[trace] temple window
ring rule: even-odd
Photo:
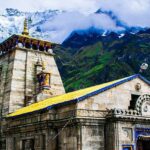
[[[25,43],[25,47],[27,48],[31,48],[31,44],[29,43]]]
[[[44,51],[44,47],[43,46],[39,46],[39,50],[42,51]]]
[[[38,48],[39,47],[35,44],[33,44],[32,47],[32,49],[37,50]]]
[[[134,110],[135,108],[136,102],[137,100],[140,96],[141,95],[131,94],[131,97],[129,109],[130,109]]]

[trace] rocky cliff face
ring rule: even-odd
[[[67,91],[70,91],[83,88],[94,85],[113,80],[127,76],[132,74],[139,73],[140,66],[143,62],[150,63],[150,35],[149,30],[144,30],[146,31],[141,31],[136,34],[133,34],[126,32],[123,37],[119,38],[116,33],[111,33],[105,36],[95,35],[95,33],[81,35],[76,33],[71,35],[62,45],[61,47],[56,47],[54,51],[58,54],[57,61],[60,71],[63,77],[65,87],[66,87]],[[150,79],[150,68],[141,74]]]

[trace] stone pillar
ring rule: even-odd
[[[77,126],[77,150],[82,150],[82,126],[83,125],[79,124]]]
[[[114,133],[115,137],[114,135],[115,145],[115,150],[119,150],[119,129],[118,122],[115,122],[114,125]]]
[[[13,150],[14,149],[14,145],[13,138],[9,136],[9,137],[6,138],[6,150]]]
[[[119,150],[119,132],[118,123],[116,122],[107,121],[110,122],[106,124],[105,131],[105,139],[104,137],[105,141],[106,150]]]

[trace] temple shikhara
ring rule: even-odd
[[[23,32],[19,35],[13,35],[0,44],[0,118],[0,150],[150,150],[150,82],[141,75],[137,74],[110,82],[80,90],[68,93],[66,93],[54,58],[55,50],[53,53],[53,47],[57,44],[31,37],[28,30],[28,24],[27,19],[25,19]]]

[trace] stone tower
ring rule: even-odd
[[[64,94],[65,92],[63,85],[56,63],[54,59],[54,54],[52,49],[55,44],[50,42],[37,39],[29,36],[28,28],[27,24],[27,20],[25,18],[24,26],[24,30],[21,35],[14,35],[9,38],[0,44],[0,110],[2,115],[4,116],[20,108],[31,104],[44,99],[48,97],[56,96],[57,95]]]

